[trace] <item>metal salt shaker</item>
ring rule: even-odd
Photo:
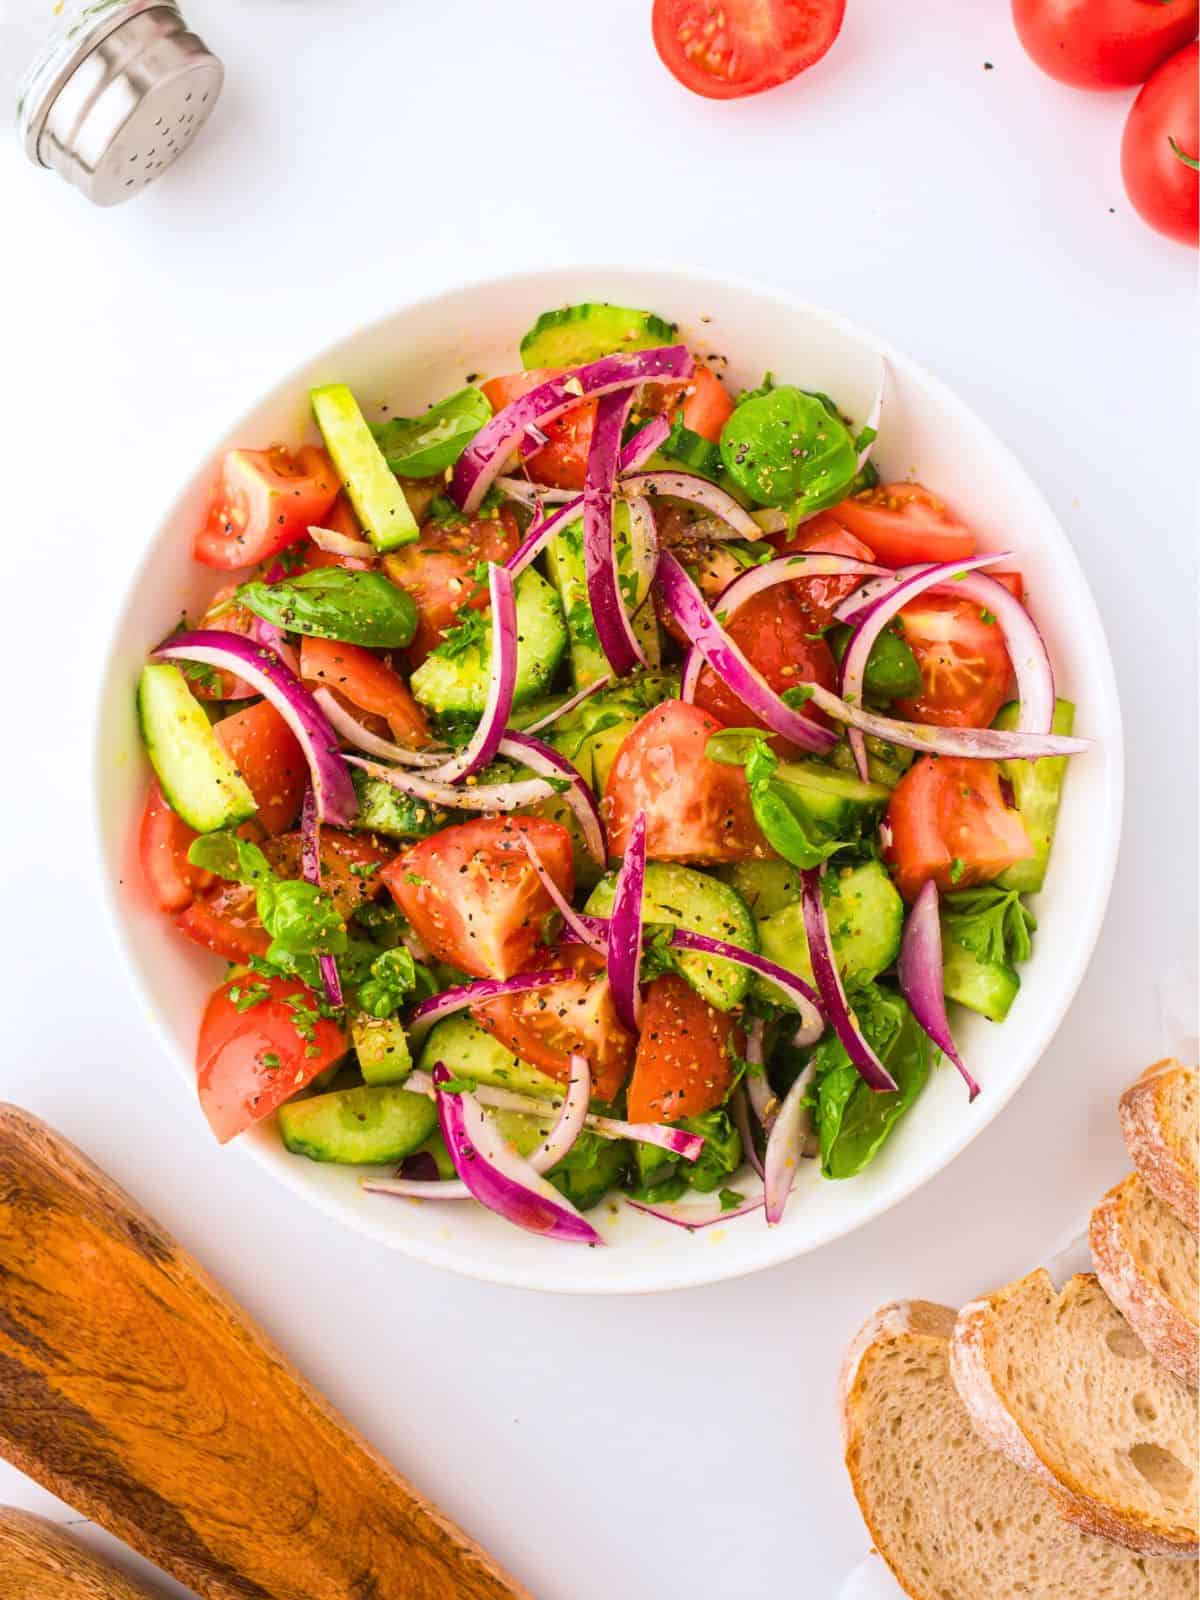
[[[212,112],[223,82],[223,64],[187,26],[174,0],[102,0],[76,9],[25,74],[18,97],[17,128],[27,154],[35,164],[55,170],[99,206],[112,206],[136,195],[181,155]]]

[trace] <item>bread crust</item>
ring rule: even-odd
[[[1200,1233],[1200,1183],[1195,1160],[1177,1149],[1170,1136],[1167,1094],[1174,1081],[1194,1075],[1195,1069],[1187,1068],[1171,1057],[1148,1066],[1133,1084],[1120,1097],[1119,1116],[1130,1159],[1157,1198],[1170,1207],[1193,1233]]]
[[[1008,1302],[1033,1279],[1044,1280],[1045,1289],[1058,1300],[1067,1297],[1084,1278],[1069,1280],[1059,1295],[1044,1268],[964,1307],[957,1319],[950,1350],[950,1370],[957,1390],[981,1440],[1047,1485],[1060,1514],[1080,1528],[1142,1554],[1183,1559],[1193,1559],[1200,1549],[1197,1539],[1177,1539],[1148,1524],[1142,1513],[1127,1511],[1091,1497],[1073,1475],[1063,1476],[1046,1462],[1007,1407],[997,1387],[992,1369],[992,1350],[999,1316]]]
[[[1195,1388],[1200,1378],[1200,1321],[1189,1319],[1167,1295],[1155,1278],[1144,1271],[1131,1248],[1125,1218],[1142,1178],[1132,1175],[1107,1193],[1091,1215],[1089,1242],[1099,1283],[1153,1356],[1171,1371]]]

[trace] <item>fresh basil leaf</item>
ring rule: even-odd
[[[274,878],[258,885],[257,904],[259,918],[272,939],[267,959],[277,959],[277,955],[294,956],[336,954],[345,949],[347,937],[344,923],[328,895],[315,885],[303,881]]]
[[[858,469],[854,440],[840,417],[828,410],[822,399],[788,384],[742,398],[722,430],[720,448],[725,469],[737,487],[759,505],[787,506],[799,516],[834,504],[845,495]]]
[[[812,1057],[816,1068],[816,1113],[823,1176],[834,1179],[852,1177],[870,1163],[923,1088],[931,1070],[932,1045],[902,998],[892,991],[872,983],[861,986],[853,996],[854,1014],[866,1038],[899,1086],[895,1092],[876,1093],[865,1084],[835,1034],[828,1035],[816,1048]]]
[[[228,830],[219,830],[196,838],[188,849],[188,859],[191,864],[225,879],[245,884],[254,884],[268,881],[275,875],[266,857],[257,845]]]
[[[819,829],[809,816],[795,792],[782,783],[762,782],[751,785],[751,805],[757,823],[768,842],[778,855],[793,865],[805,869],[819,866],[850,841],[822,838]]]
[[[381,953],[371,963],[369,977],[359,985],[356,994],[356,1007],[372,1016],[382,1019],[394,1016],[417,984],[417,967],[409,951],[402,946],[396,946]]]
[[[371,429],[391,471],[401,477],[424,478],[439,474],[454,465],[475,436],[492,416],[492,407],[480,389],[469,385],[440,401],[418,417],[396,417]]]
[[[274,584],[256,581],[239,586],[238,600],[257,615],[285,631],[361,645],[370,648],[403,648],[411,642],[417,625],[417,609],[410,595],[381,574],[334,566],[314,569]]]
[[[696,1116],[682,1119],[675,1125],[705,1138],[705,1144],[696,1162],[686,1165],[684,1172],[692,1189],[705,1193],[718,1189],[730,1175],[738,1170],[743,1160],[742,1140],[725,1109],[717,1108]]]
[[[875,639],[868,657],[863,682],[863,692],[867,698],[888,702],[894,699],[914,697],[920,694],[922,687],[921,670],[914,653],[900,631],[888,626]],[[842,662],[853,630],[845,625],[834,625],[825,635],[837,663]]]

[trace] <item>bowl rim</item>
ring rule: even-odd
[[[472,1261],[451,1241],[414,1236],[388,1226],[381,1211],[351,1214],[341,1197],[311,1183],[306,1172],[250,1140],[236,1141],[242,1153],[326,1216],[418,1261],[483,1282],[543,1292],[604,1296],[666,1292],[737,1279],[805,1255],[856,1232],[902,1202],[947,1168],[1003,1110],[1038,1065],[1075,998],[1101,932],[1118,860],[1124,804],[1125,774],[1123,722],[1113,657],[1099,610],[1075,548],[1042,490],[1007,443],[948,384],[868,327],[778,286],[744,276],[649,261],[560,264],[450,281],[433,294],[416,295],[351,325],[299,361],[251,400],[194,461],[211,465],[226,444],[271,397],[291,389],[312,366],[340,347],[392,322],[396,317],[475,293],[502,291],[547,279],[587,284],[646,277],[676,280],[683,287],[772,300],[785,314],[816,319],[831,329],[868,346],[940,401],[990,449],[1006,473],[1019,480],[1055,534],[1057,555],[1070,570],[1075,588],[1072,627],[1091,639],[1101,672],[1092,689],[1112,728],[1098,813],[1101,871],[1092,874],[1069,957],[1060,953],[1058,994],[1023,1038],[1024,1068],[991,1093],[980,1117],[967,1117],[930,1163],[906,1172],[850,1221],[832,1223],[814,1236],[796,1237],[784,1229],[762,1229],[750,1251],[697,1252],[691,1264],[681,1255],[631,1267],[626,1278],[590,1280],[563,1261],[564,1251],[531,1257],[532,1266],[493,1262],[483,1251]],[[165,1015],[136,962],[132,932],[122,915],[119,881],[102,828],[106,706],[111,694],[120,643],[148,566],[201,469],[198,464],[166,505],[121,591],[101,664],[93,707],[91,813],[93,852],[101,899],[124,969],[156,1036],[187,1084],[194,1083],[194,1068],[169,1033]]]

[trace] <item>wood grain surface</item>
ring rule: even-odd
[[[103,1561],[61,1528],[34,1515],[0,1506],[0,1600],[153,1600],[148,1590]]]
[[[83,1155],[30,1114],[0,1104],[0,1454],[201,1596],[231,1600],[531,1600],[526,1593],[354,1432],[180,1246]]]

